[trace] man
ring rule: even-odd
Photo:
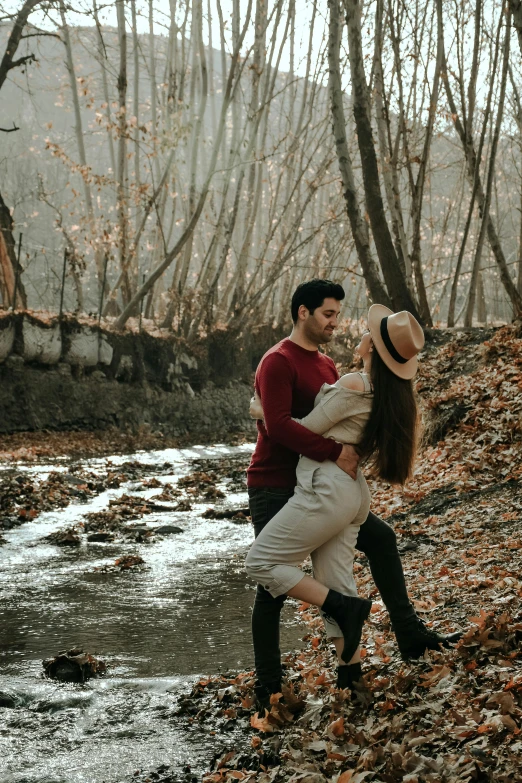
[[[312,433],[291,418],[303,418],[312,410],[315,397],[323,383],[334,383],[339,377],[333,361],[318,350],[320,345],[330,342],[337,327],[341,301],[345,295],[343,288],[329,280],[314,279],[298,286],[292,298],[291,311],[294,325],[291,335],[273,347],[263,356],[256,373],[255,388],[263,406],[265,421],[258,420],[258,439],[247,474],[250,509],[256,537],[270,520],[286,503],[294,493],[296,465],[300,454],[318,461],[331,460],[355,479],[359,457],[353,448]],[[437,649],[457,640],[461,634],[443,636],[428,629],[416,614],[408,597],[395,534],[390,526],[370,512],[359,533],[356,547],[367,556],[374,581],[388,610],[401,653],[404,659],[420,657],[426,649]],[[280,692],[282,675],[279,635],[280,614],[285,597],[273,598],[262,585],[258,584],[252,617],[252,631],[257,678],[256,691],[258,702],[263,706],[268,706],[271,693]],[[337,687],[350,687],[361,677],[359,664],[356,672],[351,666],[339,666]]]

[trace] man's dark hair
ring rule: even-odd
[[[297,287],[292,297],[291,304],[291,310],[292,320],[295,324],[298,319],[298,311],[300,306],[304,305],[312,315],[316,308],[321,306],[326,298],[333,298],[341,302],[345,297],[345,292],[341,285],[326,279],[312,279],[312,280],[302,283]]]

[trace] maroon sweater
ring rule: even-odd
[[[263,406],[266,422],[257,421],[258,436],[256,445],[247,474],[247,487],[294,487],[296,482],[296,467],[300,454],[321,462],[328,459],[336,462],[341,452],[342,445],[332,440],[313,433],[291,419],[305,417],[313,408],[315,398],[323,383],[333,383],[339,378],[334,362],[328,357],[317,351],[306,350],[286,338],[269,350],[263,357],[256,372],[255,387]]]

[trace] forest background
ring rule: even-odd
[[[332,277],[346,286],[343,316],[358,320],[372,300],[413,311],[426,326],[506,322],[522,311],[522,100],[521,96],[522,6],[517,2],[450,0],[373,0],[362,5],[353,0],[179,0],[75,3],[1,0],[0,11],[0,292],[3,306],[104,315],[119,329],[137,313],[189,340],[216,328],[248,329],[263,323],[284,324],[288,319],[288,301],[295,284],[314,275]]]

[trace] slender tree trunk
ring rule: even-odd
[[[202,0],[193,0],[195,7],[195,11],[193,23],[195,30],[193,46],[195,51],[194,66],[197,66],[200,83],[200,100],[194,120],[193,131],[191,141],[190,180],[189,187],[189,215],[193,212],[196,203],[197,163],[202,161],[201,138],[208,97],[208,75],[205,48],[203,42],[203,17]],[[188,252],[193,240],[189,239],[177,283],[180,294],[184,290],[189,272],[192,254]]]
[[[140,169],[141,165],[140,154],[140,123],[139,100],[140,75],[139,60],[139,43],[137,27],[136,0],[131,0],[132,26],[133,56],[133,109],[134,125],[133,136],[134,158],[134,183],[136,204],[135,225],[135,236],[137,235],[141,220],[141,173]],[[134,239],[134,257],[132,262],[134,279],[137,279],[139,267],[139,240]]]
[[[518,141],[519,155],[522,153],[522,105],[518,88],[510,65],[509,68],[509,75],[515,101],[515,117],[519,133]],[[518,269],[517,276],[517,290],[522,295],[522,181],[521,179],[519,197],[519,219],[518,242],[518,256],[517,265]]]
[[[425,131],[424,145],[420,159],[419,168],[415,185],[412,195],[411,213],[412,219],[412,241],[411,264],[414,271],[421,316],[429,327],[433,325],[421,265],[421,224],[425,185],[430,153],[435,118],[438,102],[440,82],[440,74],[444,58],[443,35],[443,29],[437,25],[437,41],[435,70],[428,114],[428,120]]]
[[[484,273],[481,271],[478,276],[477,285],[477,319],[480,324],[487,324],[487,308],[485,294],[484,284],[483,279]]]
[[[10,71],[14,68],[23,66],[24,64],[36,60],[35,56],[31,54],[14,60],[15,55],[23,36],[23,32],[28,20],[29,16],[36,6],[40,4],[41,0],[26,0],[16,15],[7,43],[5,51],[0,64],[0,89],[1,89]]]
[[[329,31],[328,54],[330,104],[332,116],[332,126],[347,212],[357,253],[370,294],[371,299],[376,303],[380,303],[391,307],[391,300],[379,276],[377,266],[371,253],[368,227],[360,212],[351,159],[346,137],[346,124],[343,105],[343,95],[340,76],[340,45],[341,39],[339,5],[339,0],[329,0]]]
[[[152,163],[157,182],[160,176],[159,162],[157,153],[158,145],[158,139],[157,135],[158,129],[157,94],[156,65],[155,40],[153,21],[153,1],[149,0],[149,65],[150,77],[151,99],[151,129],[153,156]]]
[[[370,116],[370,106],[364,66],[361,32],[361,8],[358,0],[343,0],[345,10],[348,34],[349,56],[353,95],[353,108],[361,160],[366,203],[375,245],[390,298],[396,310],[408,310],[421,322],[421,318],[406,284],[405,278],[401,270],[386,218],[381,192],[377,159]]]
[[[474,210],[476,191],[476,184],[474,181],[465,226],[453,278],[448,309],[447,326],[450,328],[454,327],[456,322],[455,317],[455,311],[458,289],[458,284],[460,276],[468,238]]]
[[[257,162],[258,148],[254,139],[253,147],[255,160],[250,164],[248,174],[244,222],[246,229],[238,259],[237,270],[234,285],[234,294],[232,298],[232,308],[235,300],[243,301],[245,293],[246,276],[250,252],[252,248],[252,237],[256,213],[255,209],[256,195],[259,190],[256,186],[256,178],[260,179],[260,166]],[[252,133],[257,139],[259,124],[257,114],[259,110],[259,85],[264,66],[264,59],[266,42],[267,9],[266,0],[257,0],[256,5],[254,50],[251,71],[252,76],[251,89],[251,98],[248,113],[248,123]]]
[[[113,176],[116,176],[116,162],[113,137],[112,128],[111,102],[108,85],[107,72],[107,56],[99,18],[96,0],[93,0],[93,12],[97,33],[98,57],[101,73],[107,125],[107,135],[109,147],[109,152],[111,165]]]
[[[128,241],[127,206],[126,159],[127,120],[126,114],[127,72],[127,42],[124,9],[124,0],[116,0],[117,19],[118,25],[119,53],[120,57],[118,78],[117,82],[119,102],[118,119],[118,145],[117,168],[117,210],[119,230],[119,249],[120,267],[122,275],[122,289],[124,305],[128,305],[132,298],[132,288],[129,273]]]
[[[485,196],[479,172],[479,159],[475,151],[473,143],[468,143],[465,129],[458,112],[449,81],[447,64],[444,56],[443,79],[454,126],[461,141],[467,165],[467,172],[470,182],[476,183],[476,197],[479,208],[482,212],[485,202]],[[499,270],[499,274],[503,285],[513,306],[515,314],[522,313],[522,298],[511,278],[507,263],[495,225],[490,214],[487,219],[487,233],[489,243]],[[442,20],[442,0],[436,0],[439,19]]]
[[[408,286],[411,291],[410,278],[406,266],[409,254],[407,241],[404,228],[399,190],[394,181],[394,168],[396,170],[396,161],[392,159],[392,151],[389,145],[389,136],[390,124],[387,101],[385,95],[384,80],[382,64],[382,52],[384,43],[383,28],[383,12],[384,0],[377,0],[376,6],[374,51],[373,68],[375,87],[374,93],[376,118],[379,145],[380,163],[388,207],[390,214],[397,255],[401,269],[405,275]]]
[[[186,243],[190,238],[200,218],[207,199],[211,182],[215,172],[225,127],[227,114],[241,70],[239,57],[248,25],[248,20],[242,30],[236,47],[232,53],[230,66],[223,96],[222,108],[216,136],[204,183],[202,187],[196,207],[179,239],[160,264],[145,281],[131,300],[115,323],[115,328],[122,329],[134,309],[153,287],[155,283],[169,267],[182,251]],[[249,19],[253,0],[248,0],[245,19]]]
[[[18,290],[20,294],[20,302],[23,308],[27,308],[27,298],[21,278],[21,268],[18,269],[15,240],[13,234],[13,222],[10,211],[0,194],[0,264],[2,269],[0,275],[3,279],[2,295],[9,297],[9,303],[13,302],[14,280],[18,270]],[[42,0],[26,0],[14,18],[13,26],[9,35],[4,53],[0,62],[0,91],[11,70],[35,60],[35,56],[31,54],[14,59],[30,14]]]
[[[493,184],[495,176],[495,165],[503,113],[508,70],[511,27],[511,15],[509,11],[506,17],[506,29],[499,97],[496,122],[491,144],[489,165],[484,202],[481,211],[481,225],[475,255],[469,289],[468,299],[464,323],[465,327],[471,327],[475,305],[477,281],[479,276],[482,252],[488,225]],[[498,30],[494,62],[491,83],[493,84],[496,67],[499,44],[500,29],[504,14],[502,12]]]
[[[513,16],[513,22],[517,33],[521,55],[522,53],[522,0],[509,0],[509,5],[511,12]]]
[[[82,169],[82,180],[90,233],[90,240],[94,247],[94,251],[98,280],[101,281],[103,273],[103,263],[102,252],[96,248],[96,227],[92,195],[89,180],[89,167],[87,162],[82,121],[76,75],[75,71],[69,30],[65,14],[65,4],[60,0],[60,11],[63,39],[66,51],[66,67],[68,71],[74,111],[75,124],[74,128],[77,142],[79,162]]]
[[[21,271],[18,267],[17,254],[15,240],[13,233],[13,221],[9,210],[0,193],[0,269],[1,289],[3,301],[6,306],[12,306],[14,293],[15,281],[18,272],[17,295],[17,301],[24,309],[27,308],[27,298],[24,286],[21,279]]]

